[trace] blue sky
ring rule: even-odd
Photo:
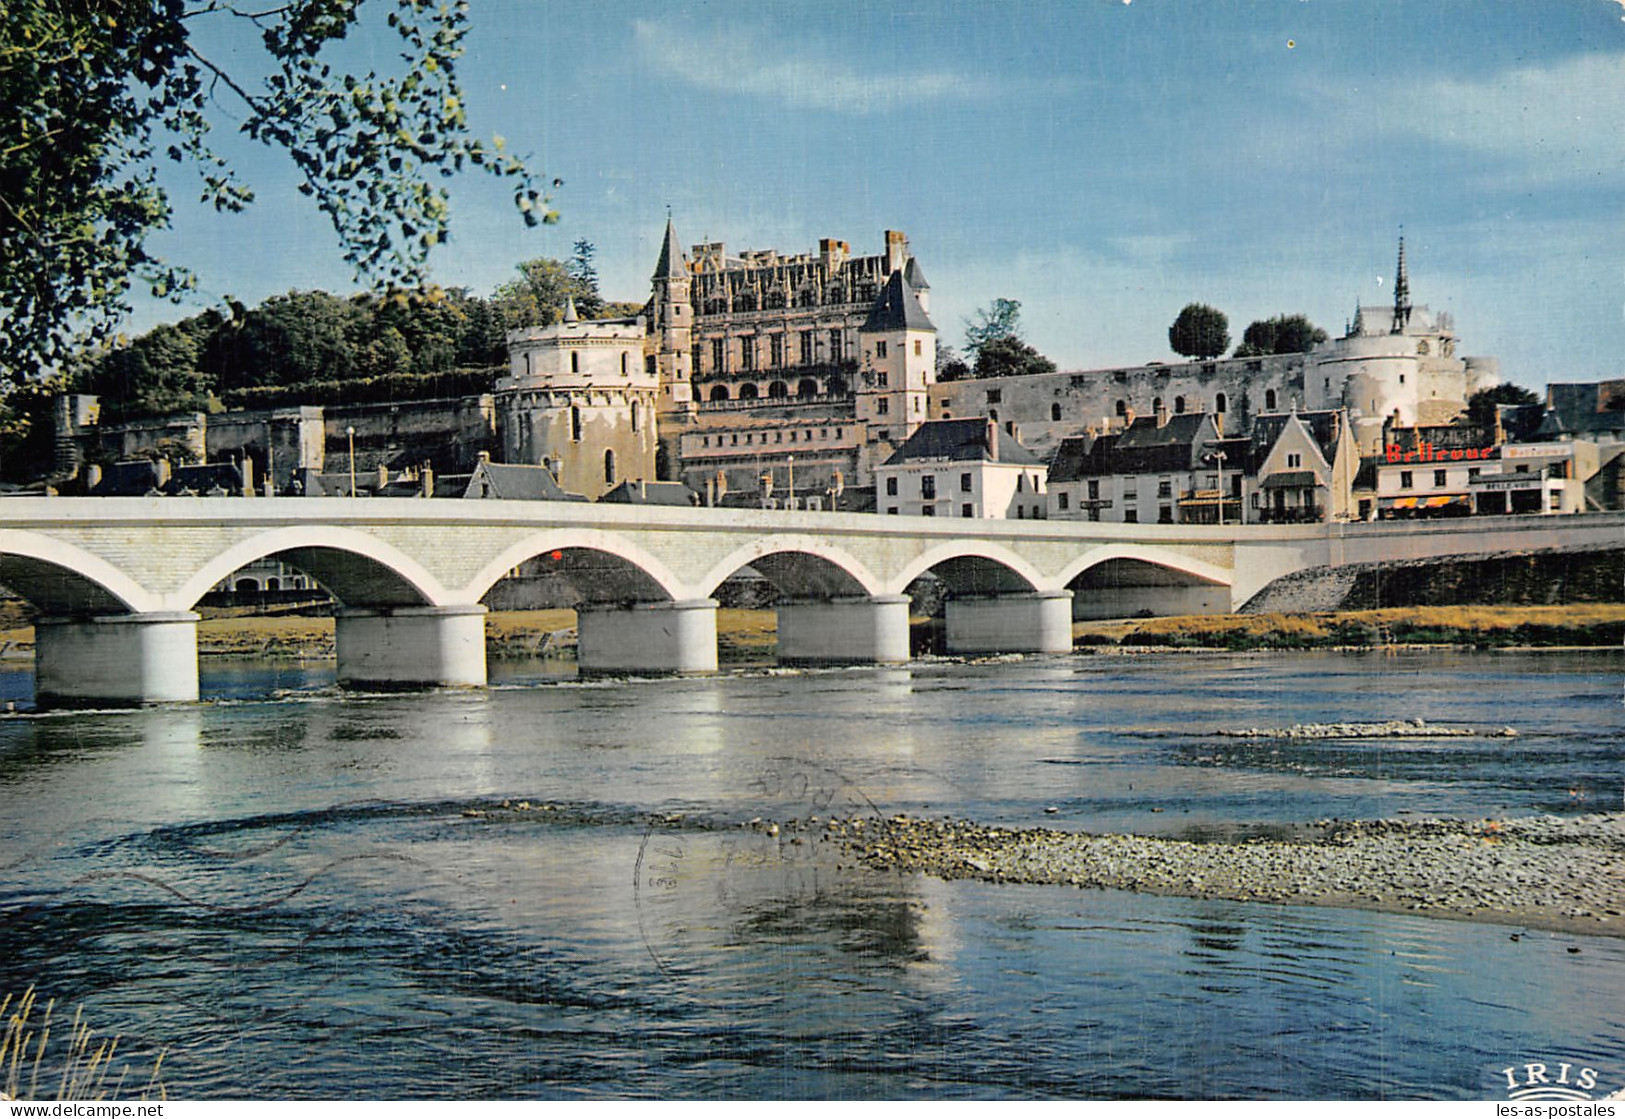
[[[568,255],[576,238],[594,241],[603,289],[612,298],[645,299],[669,205],[684,245],[719,239],[731,247],[810,251],[821,236],[849,240],[855,253],[880,252],[882,229],[904,229],[932,284],[932,313],[945,341],[962,346],[964,318],[997,296],[1020,300],[1027,338],[1066,369],[1170,359],[1165,330],[1185,302],[1208,301],[1228,313],[1233,337],[1252,319],[1301,311],[1336,335],[1357,304],[1390,302],[1396,236],[1404,225],[1414,300],[1454,314],[1464,353],[1499,356],[1507,378],[1528,385],[1625,376],[1625,3],[1620,0],[918,0],[904,2],[475,0],[462,77],[473,131],[499,135],[549,178],[559,177],[557,227],[526,230],[498,181],[455,180],[452,237],[433,258],[435,279],[486,294],[526,258]],[[216,216],[192,205],[194,182],[174,174],[175,226],[154,247],[200,273],[199,306],[228,293],[250,301],[293,288],[355,289],[327,226],[274,153],[228,136],[222,142],[260,194],[248,215]],[[144,302],[131,329],[190,311]],[[389,40],[363,35],[348,50],[388,62]]]

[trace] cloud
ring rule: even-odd
[[[1384,100],[1383,118],[1389,127],[1507,159],[1538,180],[1594,180],[1616,186],[1625,180],[1625,117],[1618,112],[1618,96],[1625,87],[1625,53],[1593,53],[1570,58],[1548,66],[1520,68],[1473,80],[1439,79],[1392,88]]]
[[[779,101],[788,107],[864,115],[929,103],[978,101],[989,98],[996,91],[985,78],[944,70],[874,73],[862,72],[840,58],[807,53],[804,44],[771,41],[738,29],[703,36],[646,20],[633,21],[637,51],[644,62],[659,71],[700,88]]]

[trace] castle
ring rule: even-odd
[[[184,443],[200,461],[239,460],[276,492],[287,492],[298,476],[357,469],[366,474],[417,471],[425,462],[441,473],[467,472],[482,452],[504,463],[547,466],[563,489],[595,499],[625,481],[680,480],[709,504],[743,500],[817,508],[871,508],[875,472],[925,420],[985,418],[1047,460],[1068,436],[1124,430],[1141,414],[1210,414],[1221,433],[1245,434],[1260,414],[1346,409],[1360,455],[1378,452],[1384,423],[1439,424],[1461,413],[1472,393],[1500,381],[1494,359],[1459,357],[1450,316],[1412,304],[1402,238],[1391,306],[1360,306],[1343,334],[1307,353],[1204,360],[947,382],[936,381],[936,329],[929,315],[930,287],[904,233],[886,230],[879,254],[854,257],[847,241],[821,239],[815,253],[729,252],[723,243],[701,243],[685,254],[669,218],[643,312],[637,318],[584,321],[569,307],[561,323],[511,332],[509,367],[486,394],[454,400],[188,415],[102,428],[84,397],[62,402],[59,437],[64,458],[84,461],[91,443],[126,459],[167,441]]]

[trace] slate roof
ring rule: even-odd
[[[479,462],[471,474],[442,476],[436,479],[434,496],[438,498],[454,498],[548,501],[586,501],[584,496],[563,490],[546,467],[540,466]]]
[[[1561,433],[1577,435],[1605,432],[1625,433],[1625,381],[1610,381],[1573,384],[1552,384],[1547,387],[1548,406],[1555,415]]]
[[[672,221],[668,218],[663,244],[654,274],[655,279],[678,277],[684,274],[683,262],[684,258]]]
[[[913,290],[906,281],[901,270],[893,272],[880,292],[861,330],[868,333],[888,332],[906,329],[936,332],[935,327],[921,306]]]
[[[657,481],[653,482],[625,480],[598,499],[600,503],[660,506],[678,506],[687,507],[700,504],[698,495],[681,482]]]
[[[911,256],[907,262],[904,272],[904,279],[915,292],[930,290],[930,286],[917,259]]]
[[[1119,435],[1109,451],[1108,473],[1147,473],[1189,470],[1198,465],[1204,449],[1217,435],[1216,428],[1207,413],[1188,413],[1169,416],[1160,427],[1154,416],[1137,418]]]
[[[160,492],[158,467],[154,461],[146,459],[112,463],[103,468],[101,480],[88,492],[93,496],[111,497],[116,496],[140,496]]]
[[[1334,410],[1321,410],[1290,413],[1268,413],[1255,418],[1251,433],[1253,461],[1251,467],[1254,471],[1261,465],[1291,419],[1295,418],[1303,424],[1327,462],[1331,463],[1335,459],[1337,437],[1341,420],[1339,412]]]
[[[1041,461],[1013,436],[994,430],[991,448],[989,444],[990,422],[982,417],[928,421],[921,424],[883,465],[898,465],[914,461],[994,462],[1018,465],[1041,465]]]
[[[243,491],[243,478],[241,469],[237,464],[227,462],[183,466],[175,468],[169,481],[164,488],[165,494],[177,494],[188,490],[200,495],[223,494],[229,496],[241,496]]]

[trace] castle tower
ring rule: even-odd
[[[509,375],[498,380],[495,395],[506,463],[548,466],[563,488],[595,499],[627,479],[655,479],[658,430],[656,411],[658,383],[644,355],[647,333],[645,319],[581,321],[570,304],[561,323],[509,332]]]
[[[862,478],[872,478],[874,467],[887,459],[926,418],[927,390],[935,379],[936,331],[913,288],[905,278],[905,267],[892,271],[859,332],[861,364],[855,414],[866,430],[865,446],[860,451],[859,471]]]
[[[680,436],[695,417],[693,386],[694,307],[690,263],[681,248],[672,220],[668,215],[661,251],[652,279],[651,321],[646,343],[646,362],[657,380],[660,435],[654,477],[665,481],[679,478]]]

